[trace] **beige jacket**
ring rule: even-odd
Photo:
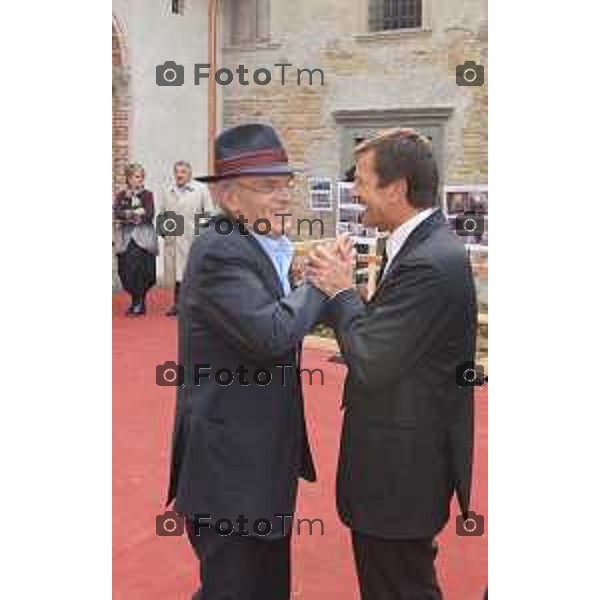
[[[190,247],[195,235],[195,214],[207,213],[213,215],[216,211],[207,186],[198,182],[191,181],[182,190],[172,183],[162,196],[159,207],[159,214],[169,210],[184,217],[184,232],[183,236],[164,237],[165,243],[164,263],[165,273],[175,273],[176,282],[182,280]]]

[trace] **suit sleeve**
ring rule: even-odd
[[[188,302],[192,312],[199,311],[208,316],[209,320],[223,335],[243,352],[260,361],[272,361],[298,346],[302,339],[314,326],[327,302],[326,296],[314,287],[307,285],[300,286],[287,296],[278,301],[273,298],[272,292],[268,289],[251,261],[244,257],[223,257],[209,253],[202,258],[193,275],[195,281]]]
[[[355,290],[347,290],[341,293],[330,302],[329,311],[333,318],[337,337],[351,376],[364,387],[373,390],[384,387],[397,379],[399,374],[416,363],[435,340],[444,322],[449,300],[443,275],[428,265],[408,265],[394,274],[394,280],[381,289],[376,303],[370,306],[365,304]]]

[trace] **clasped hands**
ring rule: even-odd
[[[353,277],[356,255],[352,240],[348,234],[342,234],[333,242],[325,243],[314,246],[309,252],[305,271],[306,280],[331,298],[340,292],[354,287]]]

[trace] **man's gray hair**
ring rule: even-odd
[[[221,201],[223,193],[231,187],[234,181],[233,179],[224,179],[222,180],[218,180],[214,182],[209,182],[209,188],[211,196],[216,205],[218,205],[222,209],[224,208]]]
[[[187,167],[191,172],[192,170],[191,164],[187,161],[183,160],[179,160],[175,162],[173,166],[173,170],[174,170],[179,166],[183,166]]]

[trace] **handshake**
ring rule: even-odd
[[[330,298],[342,291],[354,287],[354,281],[353,277],[356,254],[350,235],[346,233],[341,235],[333,242],[322,243],[313,246],[303,264],[295,267],[293,275],[296,280],[304,281],[318,288]]]

